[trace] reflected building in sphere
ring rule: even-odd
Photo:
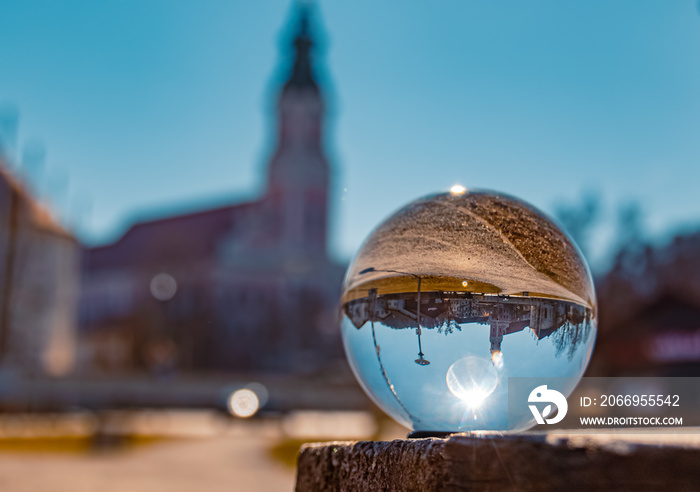
[[[343,306],[343,312],[357,330],[361,329],[368,322],[379,322],[384,326],[396,330],[421,328],[449,335],[454,332],[462,330],[461,326],[471,323],[489,326],[490,354],[492,358],[502,352],[503,337],[529,329],[537,340],[542,340],[562,329],[566,332],[575,332],[587,329],[591,322],[591,311],[576,303],[544,298],[488,295],[460,292],[422,292],[419,324],[418,319],[417,294],[412,292],[378,295],[376,289],[372,289],[368,297],[351,300]],[[567,350],[576,348],[580,340],[567,339],[563,344]]]
[[[292,63],[279,90],[276,108],[276,142],[267,167],[267,190],[257,200],[134,224],[118,242],[87,251],[81,312],[84,358],[88,365],[108,371],[140,369],[163,370],[176,367],[188,370],[218,370],[244,372],[304,373],[322,371],[343,357],[337,326],[337,306],[344,266],[333,261],[328,254],[328,214],[332,172],[324,148],[325,101],[313,64],[314,44],[308,9],[299,7],[292,45]]]

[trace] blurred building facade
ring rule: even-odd
[[[700,232],[679,235],[665,246],[651,246],[640,243],[630,244],[619,253],[612,269],[597,282],[599,305],[599,337],[588,374],[594,376],[700,376]]]
[[[7,163],[0,154],[0,359],[3,368],[17,371],[26,375],[64,375],[72,369],[75,362],[77,315],[80,273],[80,245],[8,170]]]
[[[293,63],[279,92],[276,107],[276,146],[268,163],[266,192],[252,201],[134,224],[118,242],[86,251],[83,288],[80,305],[82,360],[89,368],[109,372],[176,369],[197,371],[266,372],[293,374],[320,372],[343,356],[336,320],[337,306],[344,267],[331,260],[327,246],[331,169],[324,148],[324,97],[313,67],[313,42],[308,10],[299,9],[296,33],[293,42]]]

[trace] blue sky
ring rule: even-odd
[[[660,237],[700,221],[700,17],[696,0],[578,0],[519,0],[359,1],[320,1],[318,13],[326,43],[323,60],[332,105],[328,147],[337,171],[332,247],[336,256],[348,258],[375,224],[395,209],[414,198],[460,183],[468,187],[491,188],[521,197],[550,213],[562,202],[576,201],[585,189],[601,191],[608,214],[627,199],[640,201],[650,233]],[[188,210],[253,196],[261,191],[262,171],[271,143],[270,104],[282,59],[280,51],[292,10],[290,0],[245,1],[101,0],[4,0],[0,22],[0,102],[16,106],[21,114],[17,151],[40,140],[48,149],[45,166],[27,170],[36,189],[56,205],[89,243],[115,240],[135,218]],[[599,233],[599,245],[606,240],[604,226]]]

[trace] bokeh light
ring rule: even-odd
[[[150,283],[150,290],[153,297],[160,301],[167,301],[173,298],[177,292],[177,283],[173,276],[166,273],[159,273],[153,277]]]
[[[251,417],[256,414],[260,406],[260,403],[258,397],[254,391],[247,388],[243,388],[232,393],[229,399],[228,404],[229,411],[234,415],[241,418],[246,418]]]

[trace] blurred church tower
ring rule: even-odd
[[[257,200],[136,223],[115,243],[88,250],[81,303],[81,327],[88,366],[111,372],[141,370],[159,371],[172,369],[285,373],[289,375],[323,371],[343,360],[336,316],[344,267],[331,259],[327,248],[331,170],[323,148],[324,100],[313,62],[314,44],[309,6],[298,4],[291,42],[292,50],[288,71],[280,86],[276,102],[276,133],[267,170],[267,190]]]
[[[290,74],[283,87],[277,103],[277,145],[269,165],[268,174],[268,187],[266,199],[270,202],[273,212],[279,219],[280,240],[288,250],[310,256],[327,255],[328,196],[329,192],[329,166],[323,148],[324,101],[313,71],[312,58],[313,41],[310,33],[309,8],[304,6],[299,8],[299,26],[294,42],[294,59]]]

